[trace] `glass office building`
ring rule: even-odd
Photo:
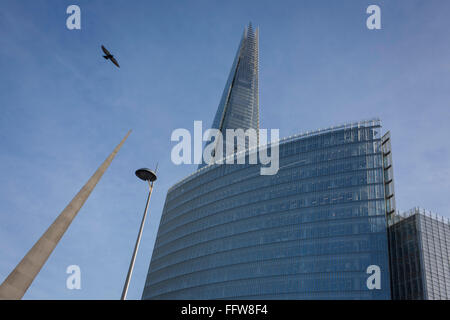
[[[390,299],[388,245],[385,210],[382,151],[379,119],[351,124],[290,137],[279,142],[280,168],[276,175],[260,175],[260,165],[210,165],[197,171],[172,187],[168,192],[142,298],[147,299]],[[377,289],[369,289],[367,268],[372,265],[379,266],[381,286]]]
[[[450,224],[448,220],[419,208],[415,208],[404,214],[395,214],[389,218],[389,229],[391,264],[392,290],[392,298],[396,300],[450,300]]]
[[[390,299],[388,243],[386,217],[386,192],[390,184],[383,180],[391,168],[383,165],[387,162],[388,136],[381,138],[381,123],[378,119],[354,123],[297,135],[279,141],[279,171],[274,175],[261,175],[261,164],[249,164],[249,150],[246,151],[247,164],[224,164],[200,165],[198,170],[169,189],[163,211],[142,298],[147,299]],[[249,26],[244,33],[213,123],[214,129],[259,129],[258,78],[258,33]]]

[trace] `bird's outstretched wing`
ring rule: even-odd
[[[107,56],[111,55],[109,51],[102,45],[101,47],[103,51]]]
[[[116,66],[120,68],[120,67],[117,61],[114,57],[111,57],[110,59]]]

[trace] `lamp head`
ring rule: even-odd
[[[154,182],[157,178],[156,174],[151,170],[147,168],[143,168],[136,170],[136,172],[135,173],[137,177],[144,181]]]

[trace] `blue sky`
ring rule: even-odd
[[[385,130],[391,130],[397,206],[404,210],[419,205],[449,218],[450,170],[450,39],[449,2],[445,0],[349,1],[255,1],[251,0],[229,1],[24,1],[2,0],[0,7],[0,283],[5,278],[123,137],[130,128],[133,132],[26,294],[24,299],[119,299],[146,200],[147,186],[133,175],[138,167],[154,167],[159,161],[159,172],[129,293],[129,299],[140,299],[167,190],[172,185],[196,169],[196,165],[175,166],[170,159],[172,131],[177,128],[193,129],[193,120],[203,120],[205,130],[211,124],[244,27],[250,21],[260,28],[260,112],[261,128],[280,128],[280,137],[348,122],[377,117],[381,118]],[[382,12],[382,30],[371,31],[366,28],[366,8],[371,4],[380,5]],[[66,290],[66,267],[73,264],[81,266],[82,290]],[[81,30],[68,30],[66,9],[72,3],[81,7]],[[120,70],[101,57],[101,43],[111,50],[121,65]]]

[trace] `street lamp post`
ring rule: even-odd
[[[135,262],[137,253],[141,238],[147,214],[149,203],[153,188],[153,183],[157,178],[155,172],[147,168],[143,168],[136,171],[135,173],[137,177],[144,181],[147,181],[149,185],[149,192],[145,208],[143,217],[141,223],[139,233],[136,242],[134,250],[130,264],[127,276],[123,290],[121,300],[125,300],[127,295],[129,285]]]

